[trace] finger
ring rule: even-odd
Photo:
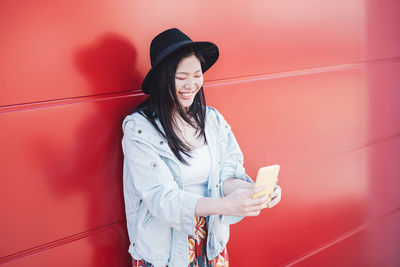
[[[278,196],[275,196],[270,198],[270,202],[276,199],[277,198],[279,198],[279,194]]]
[[[274,193],[281,192],[282,191],[280,186],[276,184],[274,189]]]
[[[280,186],[278,185],[276,185],[276,190],[279,192],[283,191],[282,190]]]
[[[266,190],[266,186],[258,186],[256,187],[255,187],[251,190],[249,190],[248,197],[253,197],[258,193],[262,192],[262,191]]]
[[[279,191],[275,194],[271,194],[270,197],[271,195],[271,201],[278,201],[276,200],[280,201],[281,197],[281,190],[277,190]]]
[[[276,185],[273,192],[270,194],[270,197],[273,198],[281,194],[281,190],[282,191],[280,186],[278,185]]]
[[[253,194],[258,193],[264,190],[266,190],[266,186],[264,185],[260,186],[255,186],[252,191],[253,191]]]
[[[262,209],[261,205],[257,206],[246,207],[244,210],[246,213],[255,212],[257,212],[261,210]]]
[[[258,206],[263,204],[267,202],[268,201],[268,197],[265,194],[265,196],[258,198],[254,199],[250,198],[246,199],[244,203],[247,206]]]
[[[258,198],[255,199],[249,198],[244,201],[244,205],[247,207],[255,206],[259,206],[264,204],[268,202],[268,198],[265,194],[265,196]]]
[[[257,216],[262,212],[259,210],[257,211],[255,211],[247,212],[245,216]]]
[[[274,198],[280,195],[280,192],[274,192],[269,195],[271,197],[269,198]]]
[[[268,202],[264,202],[262,203],[257,205],[249,206],[248,206],[243,209],[247,212],[253,212],[258,211],[267,207],[268,206]]]
[[[279,203],[281,199],[280,197],[277,197],[275,198],[269,202],[268,207],[271,208],[278,204]]]

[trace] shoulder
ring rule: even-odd
[[[127,128],[135,128],[142,124],[146,123],[147,119],[142,115],[138,112],[134,112],[134,113],[127,115],[124,119],[122,123],[122,127],[124,131]]]
[[[122,123],[122,127],[124,134],[132,137],[136,136],[140,137],[145,135],[147,136],[151,134],[156,134],[156,130],[149,120],[143,115],[138,112],[134,112],[134,113],[127,115],[124,119]]]
[[[224,129],[229,131],[231,128],[230,126],[223,116],[217,109],[213,107],[207,106],[206,109],[206,122],[213,125],[215,127],[220,128],[224,128]]]
[[[224,121],[226,121],[225,120],[221,113],[215,108],[210,106],[206,106],[206,119],[213,120],[215,120],[219,122]]]

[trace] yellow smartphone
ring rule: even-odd
[[[276,183],[277,185],[279,171],[280,169],[280,165],[270,165],[272,166],[262,167],[258,170],[256,181],[256,187],[261,186],[266,186],[266,189],[256,194],[251,198],[255,199],[267,195],[271,194],[274,190]],[[272,201],[270,197],[268,197],[268,201]]]

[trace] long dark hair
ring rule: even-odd
[[[185,47],[170,55],[154,70],[154,74],[151,85],[151,94],[134,110],[145,117],[166,140],[171,150],[181,163],[188,165],[188,162],[183,158],[182,153],[190,157],[190,149],[176,134],[174,130],[174,125],[177,130],[176,122],[173,117],[173,111],[177,111],[180,116],[196,130],[197,137],[203,137],[206,143],[205,128],[205,120],[206,106],[203,85],[197,93],[191,106],[186,113],[178,103],[175,87],[175,75],[178,64],[184,58],[194,55],[199,59],[203,70],[204,63],[204,59],[200,52],[190,47]],[[156,122],[157,118],[160,122],[163,129],[159,128]],[[195,122],[190,119],[193,118]]]

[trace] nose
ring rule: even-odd
[[[195,87],[195,82],[191,79],[189,80],[185,83],[184,88],[187,89],[194,90],[196,86]]]

